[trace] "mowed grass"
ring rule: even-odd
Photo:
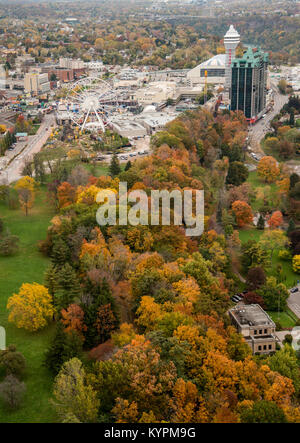
[[[269,184],[266,183],[262,181],[258,175],[257,170],[249,173],[249,175],[247,181],[252,187],[255,191],[258,188],[263,188],[267,186],[271,189],[271,194],[272,198],[276,196],[276,192],[278,191],[278,187],[275,183]],[[256,199],[254,199],[251,203],[252,210],[255,212],[258,211],[262,203],[262,202]]]
[[[279,322],[282,327],[285,328],[290,328],[294,327],[298,319],[297,318],[293,312],[289,309],[285,310],[287,311],[281,312],[268,311],[268,313],[271,318],[274,322]]]
[[[51,395],[53,381],[48,371],[43,365],[44,355],[54,331],[53,325],[37,333],[30,333],[16,327],[8,321],[8,312],[6,308],[8,298],[14,293],[18,291],[22,283],[43,283],[43,275],[50,261],[38,251],[37,242],[45,238],[50,219],[53,217],[53,213],[47,204],[46,190],[42,188],[36,198],[35,204],[27,218],[20,209],[10,210],[0,203],[0,217],[4,220],[5,228],[9,228],[11,233],[20,237],[20,251],[13,257],[0,257],[0,325],[5,327],[7,335],[7,345],[12,344],[16,345],[18,351],[23,353],[27,362],[25,381],[27,389],[22,407],[14,412],[8,411],[0,404],[0,422],[52,422],[56,421],[55,413],[49,400]]]

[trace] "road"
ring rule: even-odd
[[[282,108],[288,101],[288,96],[280,94],[279,90],[275,84],[272,84],[272,87],[274,95],[274,105],[273,110],[268,112],[265,118],[261,119],[257,123],[250,127],[249,132],[249,144],[253,152],[257,154],[259,158],[263,155],[264,156],[265,154],[261,147],[260,143],[263,138],[270,128],[270,123],[273,118],[279,113]]]
[[[26,159],[30,159],[34,154],[39,152],[47,141],[51,134],[53,130],[53,125],[56,126],[55,118],[54,114],[46,114],[44,119],[36,135],[30,138],[24,150],[12,160],[10,164],[0,173],[0,183],[10,184],[16,181],[22,177],[22,171],[25,165]]]
[[[288,307],[290,308],[292,312],[294,312],[296,316],[300,319],[300,284],[297,285],[299,291],[295,293],[290,293],[290,296],[287,302],[288,303]]]

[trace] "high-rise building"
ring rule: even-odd
[[[259,49],[254,50],[250,46],[241,58],[233,59],[231,67],[232,72],[231,89],[231,110],[242,110],[249,121],[255,121],[264,111],[266,107],[267,81],[268,54],[263,52]]]
[[[232,24],[224,37],[224,44],[226,53],[225,64],[225,89],[227,93],[230,93],[231,83],[231,68],[232,60],[235,58],[236,54],[236,49],[238,45],[240,42],[240,36],[238,32],[236,30]]]
[[[36,94],[41,93],[45,93],[50,91],[50,84],[48,78],[48,74],[42,74],[38,72],[31,72],[25,74],[24,83],[24,88],[26,93],[32,93]]]

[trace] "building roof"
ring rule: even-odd
[[[212,69],[214,68],[225,69],[225,65],[226,55],[224,54],[219,54],[212,57],[212,58],[204,62],[199,65],[200,69],[210,68]]]
[[[247,62],[247,67],[254,67],[259,66],[259,65],[262,59],[264,62],[268,62],[268,53],[263,52],[260,48],[255,49],[254,51],[252,47],[248,47],[241,58],[237,58],[232,61],[232,66],[239,66],[244,65],[244,67]]]
[[[233,25],[230,25],[230,27],[226,34],[225,33],[224,39],[229,39],[231,40],[233,38],[239,39],[240,35],[234,27]]]
[[[274,323],[266,312],[262,309],[260,305],[256,304],[249,305],[245,305],[239,306],[230,310],[230,312],[241,326],[245,325],[252,326],[262,326],[267,325],[275,327]]]

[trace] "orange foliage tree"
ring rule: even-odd
[[[236,218],[237,226],[242,227],[250,223],[252,223],[253,219],[253,216],[251,208],[246,202],[237,200],[239,201],[235,201],[232,205],[232,210]]]

